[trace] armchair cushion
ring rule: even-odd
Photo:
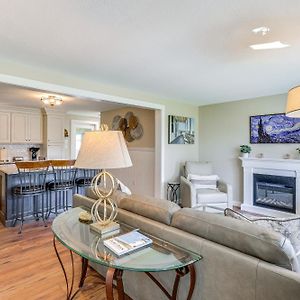
[[[185,164],[185,177],[187,178],[189,174],[206,175],[211,175],[212,173],[212,164],[208,162],[199,162],[187,161]]]
[[[220,190],[206,189],[197,189],[196,192],[196,201],[197,201],[196,205],[203,204],[208,203],[206,204],[215,203],[227,203],[228,199],[227,198],[227,194],[219,191]]]
[[[220,178],[216,175],[210,175],[206,176],[191,174],[189,174],[187,179],[193,184],[194,188],[199,189],[203,188],[208,189],[217,189],[217,180]]]

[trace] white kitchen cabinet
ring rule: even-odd
[[[43,142],[42,129],[42,119],[40,114],[29,114],[28,117],[27,121],[28,129],[28,138],[30,143],[41,143]]]
[[[11,118],[11,142],[14,143],[27,143],[27,114],[23,113],[12,113]]]
[[[64,136],[65,120],[65,114],[54,113],[46,111],[44,115],[44,154],[47,159],[64,159],[66,151],[65,150],[65,140]]]
[[[42,143],[42,128],[41,115],[37,113],[23,113],[13,112],[11,115],[11,143]]]
[[[0,112],[0,143],[2,144],[6,143],[10,143],[10,113],[8,112]]]
[[[59,116],[53,115],[48,115],[47,118],[46,123],[47,133],[46,131],[47,139],[47,143],[54,144],[60,143],[64,143],[64,124],[65,120],[63,116],[57,115]]]

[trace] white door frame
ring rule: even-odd
[[[5,74],[0,74],[0,82],[9,84],[51,92],[64,94],[72,96],[81,97],[96,101],[106,101],[145,108],[154,109],[155,111],[155,186],[155,197],[163,197],[164,166],[164,126],[165,106],[160,104],[145,101],[136,99],[133,99],[117,96],[81,89],[39,81]]]
[[[76,129],[75,131],[76,126],[86,125],[87,126],[93,126],[96,131],[99,127],[99,123],[97,122],[81,120],[77,120],[77,119],[75,120],[71,120],[71,125],[70,144],[70,149],[71,159],[76,159],[75,155],[76,150],[76,146],[74,142],[76,142]]]

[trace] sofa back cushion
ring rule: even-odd
[[[294,248],[299,264],[300,262],[300,217],[288,217],[284,218],[266,217],[251,217],[243,214],[239,212],[233,210],[229,208],[225,208],[224,215],[230,217],[261,226],[280,233],[289,239]]]
[[[189,174],[200,175],[212,175],[212,164],[209,162],[201,162],[191,161],[187,161],[185,164],[185,177],[187,178]]]
[[[231,248],[282,267],[299,272],[299,265],[293,247],[288,239],[282,235],[278,233],[250,223],[216,214],[208,213],[187,208],[184,208],[174,214],[171,225],[177,228],[217,243]]]
[[[150,197],[144,196],[135,195],[131,195],[130,197],[124,198],[120,201],[118,206],[123,209],[134,213],[148,218],[165,224],[170,225],[173,214],[181,208],[176,204],[167,200],[158,199]]]

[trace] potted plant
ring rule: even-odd
[[[251,152],[251,147],[247,145],[241,145],[240,148],[240,152],[242,153],[242,157],[246,157],[245,158],[249,157],[249,153]]]

